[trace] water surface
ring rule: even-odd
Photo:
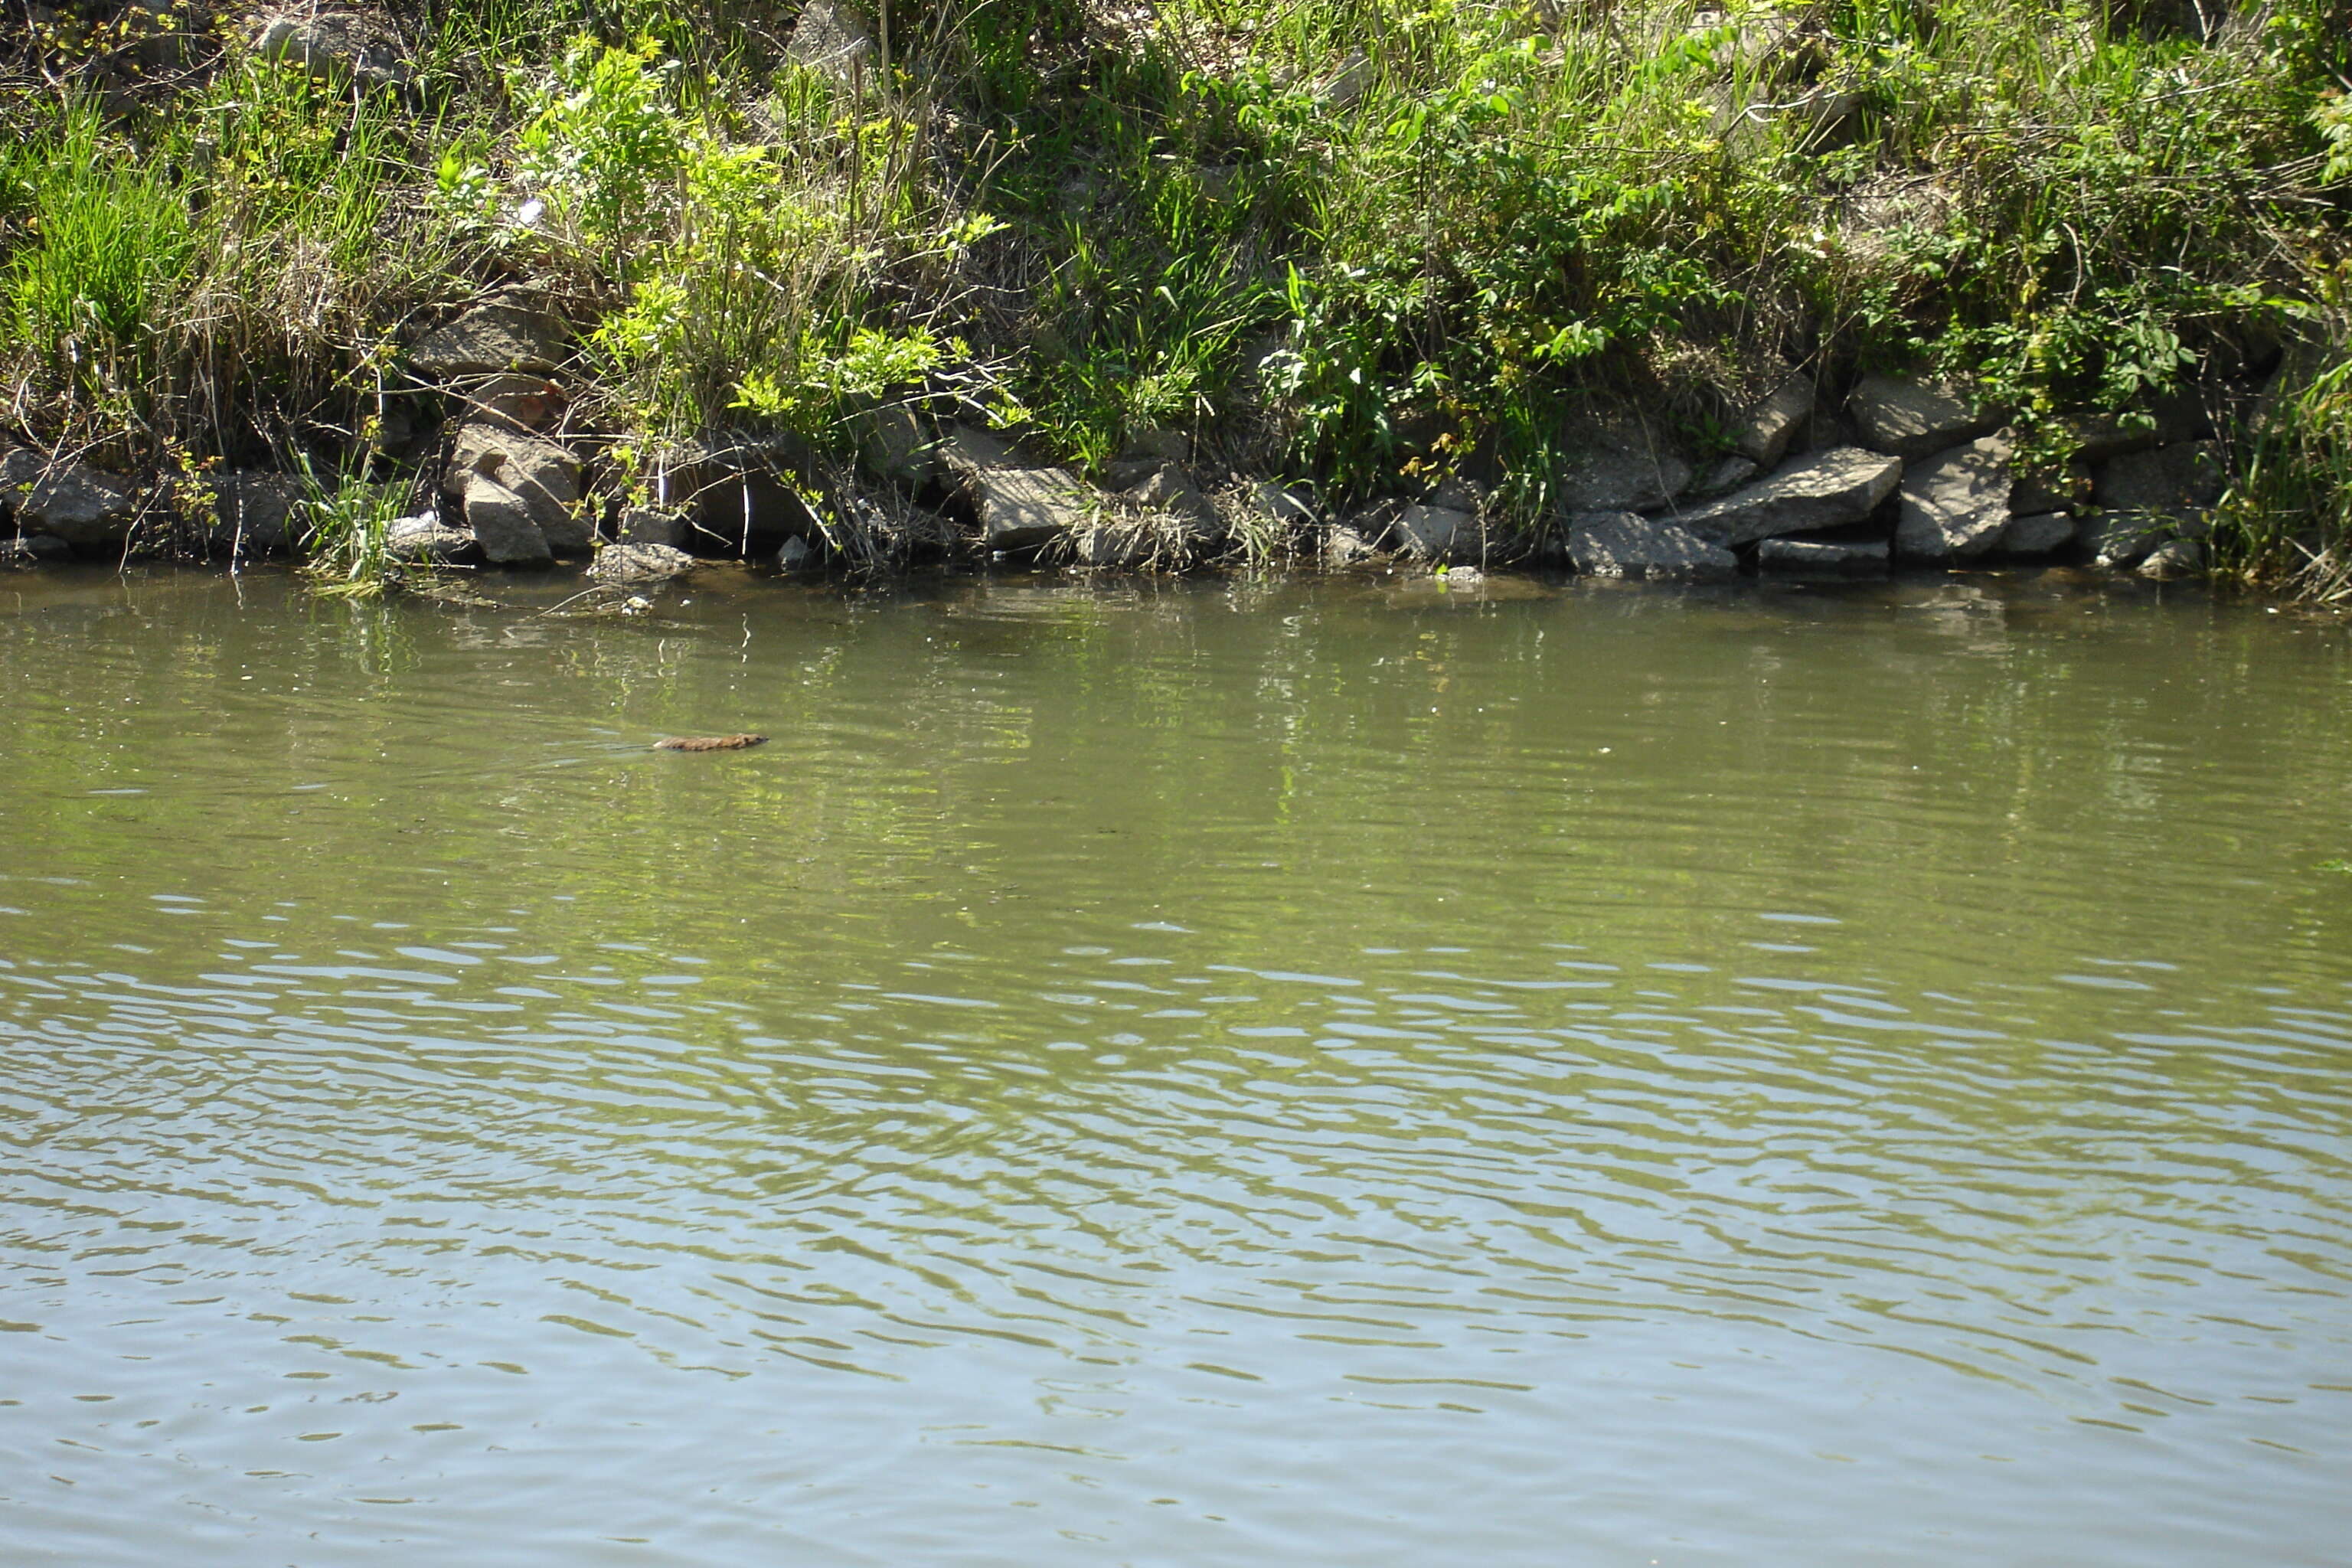
[[[273,575],[90,574],[0,580],[0,1559],[11,1564],[1176,1564],[2336,1563],[2352,1525],[2352,649],[2343,629],[2197,595],[2048,574],[1818,589],[1226,583],[1101,590],[1014,579],[854,595],[719,576],[629,622],[320,602]],[[748,728],[774,739],[741,754],[653,753],[656,737]]]

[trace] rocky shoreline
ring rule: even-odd
[[[1487,17],[1453,89],[1466,17],[1408,49],[1328,38],[1295,59],[1235,19],[1067,17],[1045,67],[1018,26],[983,82],[968,26],[899,37],[855,0],[806,0],[747,30],[696,11],[665,45],[507,18],[500,59],[477,58],[461,13],[394,1],[122,13],[123,48],[44,6],[21,58],[102,90],[112,128],[19,84],[57,213],[111,210],[145,190],[181,262],[273,237],[306,266],[326,254],[279,198],[330,189],[363,143],[376,163],[350,191],[354,256],[341,324],[292,326],[276,361],[268,309],[218,340],[178,292],[105,313],[83,298],[26,342],[0,447],[0,568],[142,558],[304,560],[356,586],[458,566],[520,573],[575,561],[609,584],[655,582],[717,559],[837,575],[997,563],[1119,573],[1371,561],[1689,580],[1748,573],[1855,576],[1985,560],[2055,561],[2160,578],[2344,570],[2330,485],[2342,324],[2288,290],[2272,226],[2259,262],[2217,252],[2161,310],[2143,300],[2147,235],[2183,246],[2235,206],[2180,207],[2189,174],[2027,153],[2067,213],[2117,180],[2144,205],[2099,229],[2103,273],[2074,234],[2065,308],[2044,299],[2058,272],[1971,294],[1942,246],[1967,244],[1984,287],[2014,259],[2016,166],[1981,167],[1969,150],[2074,100],[2074,72],[2236,69],[2197,91],[2328,81],[2281,17],[2222,9],[2084,19],[2063,38],[1988,11],[1949,29],[2039,53],[2048,79],[1994,73],[1946,102],[1938,68],[1898,72],[1858,19],[1731,7],[1645,12],[1639,38],[1563,14]],[[2352,149],[2339,95],[2211,145],[2265,163],[2278,211],[2332,210]],[[24,274],[56,247],[58,289],[82,289],[59,219],[0,208],[0,239]],[[1662,182],[1601,227],[1528,224],[1645,178]],[[924,153],[869,191],[858,114]],[[1432,113],[1480,180],[1456,200],[1423,163]],[[399,290],[375,289],[419,222],[446,240]],[[1583,82],[1649,58],[1655,94],[1585,100]],[[785,256],[832,278],[825,304],[772,299]],[[829,237],[804,256],[790,225],[742,248],[774,209]],[[90,324],[121,316],[117,363],[92,369]],[[884,197],[924,221],[903,235],[862,218]],[[1972,386],[1890,370],[1929,362],[1974,366]],[[2334,219],[2311,229],[2307,272],[2341,252]],[[739,336],[662,334],[737,308]],[[2065,132],[2096,153],[2116,132],[2095,114]],[[1642,124],[1655,142],[1622,166],[1607,150]],[[1171,284],[1221,278],[1184,310]],[[1748,225],[1762,249],[1721,249]]]
[[[627,483],[608,445],[568,425],[569,330],[553,314],[492,300],[421,335],[402,358],[406,390],[386,399],[380,463],[406,468],[418,507],[384,526],[384,553],[407,566],[474,565],[522,571],[584,558],[593,577],[617,583],[661,580],[710,558],[765,561],[792,571],[874,570],[943,562],[1019,563],[1101,570],[1175,571],[1239,556],[1339,565],[1378,556],[1453,566],[1537,565],[1619,576],[1702,578],[1744,572],[1854,574],[1987,558],[2071,561],[2163,578],[2200,573],[2223,476],[2213,410],[2182,396],[2134,428],[2111,420],[2081,429],[2069,460],[2039,472],[2021,467],[2013,435],[1957,387],[1874,374],[1832,393],[1796,372],[1749,409],[1706,471],[1623,409],[1597,416],[1544,526],[1504,527],[1475,464],[1419,493],[1328,515],[1310,489],[1234,470],[1207,442],[1173,430],[1143,433],[1094,481],[1023,448],[1017,434],[931,413],[919,391],[862,417],[856,464],[828,462],[797,440],[709,443]],[[0,452],[0,561],[17,565],[151,553],[230,560],[299,553],[318,494],[293,475],[249,469],[159,486],[16,446]],[[2259,395],[2252,384],[2226,390],[2225,407]]]

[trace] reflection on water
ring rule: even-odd
[[[639,625],[314,603],[268,576],[87,575],[0,585],[0,1553],[9,1563],[353,1563],[438,1551],[470,1563],[2327,1563],[2350,1531],[2352,878],[2316,868],[2352,850],[2352,653],[2339,630],[2189,596],[2045,576],[1681,595],[1590,585],[957,584],[862,596],[714,577]],[[737,755],[651,753],[659,734],[745,729],[773,740]]]

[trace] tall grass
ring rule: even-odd
[[[11,197],[20,235],[0,275],[11,337],[26,369],[71,398],[108,405],[123,419],[138,418],[151,405],[151,393],[167,356],[190,269],[197,252],[196,225],[182,194],[152,163],[128,159],[108,143],[94,109],[77,101],[66,106],[50,133],[0,152],[0,181]]]
[[[2308,375],[2290,377],[2258,419],[2248,441],[2236,482],[2221,505],[2216,535],[2217,557],[2223,569],[2256,584],[2285,587],[2310,599],[2334,605],[2352,605],[2352,357],[2340,357]]]
[[[321,592],[348,598],[374,598],[398,579],[399,566],[388,551],[389,525],[404,514],[409,495],[407,486],[370,481],[363,473],[324,471],[304,455],[296,461],[306,495],[300,508],[304,570]]]

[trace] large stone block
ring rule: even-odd
[[[49,534],[82,550],[106,550],[124,544],[140,509],[140,496],[126,479],[81,464],[71,464],[36,479],[16,501],[15,511],[23,532]]]
[[[1159,552],[1162,542],[1146,519],[1133,517],[1107,516],[1080,525],[1069,535],[1073,560],[1078,565],[1093,568],[1124,568],[1146,564]]]
[[[551,564],[553,555],[526,501],[486,475],[475,474],[469,478],[462,500],[463,511],[468,529],[490,563],[502,565],[541,566]]]
[[[2200,519],[2220,499],[2227,484],[2217,445],[2210,442],[2189,442],[2117,457],[2096,468],[2092,498],[2108,515],[2126,514],[2188,523]]]
[[[1846,412],[1855,425],[1863,446],[1912,461],[1988,434],[2000,423],[1998,418],[1976,409],[1957,388],[1908,378],[1875,375],[1864,378],[1848,399]]]
[[[1982,553],[1997,546],[2011,515],[2010,507],[2011,441],[1998,433],[1946,451],[1906,468],[1902,479],[1895,546],[1902,555],[1927,560],[1946,560]]]
[[[407,83],[411,73],[399,36],[385,21],[357,9],[329,8],[311,5],[262,16],[253,33],[255,51],[264,58],[298,65],[312,77],[324,81],[352,79],[368,86],[396,86]]]
[[[1556,486],[1561,510],[1571,515],[1622,510],[1637,511],[1663,507],[1689,486],[1694,477],[1693,466],[1680,455],[1647,440],[1642,432],[1621,421],[1606,421],[1570,437]]]
[[[618,526],[619,543],[657,545],[671,548],[681,548],[687,541],[689,524],[683,513],[666,508],[634,506],[622,511]]]
[[[856,427],[860,462],[868,472],[878,478],[917,489],[938,478],[940,462],[930,425],[917,410],[903,404],[892,404],[860,416]]]
[[[1737,454],[1766,470],[1775,466],[1784,458],[1791,442],[1811,416],[1815,402],[1815,386],[1810,375],[1795,374],[1788,377],[1746,415],[1733,443]]]
[[[410,366],[436,380],[517,372],[551,372],[562,363],[569,332],[563,322],[550,315],[507,304],[494,303],[478,306],[422,339],[407,353]]]
[[[590,527],[582,514],[582,464],[570,448],[557,441],[494,421],[478,420],[464,426],[456,437],[444,487],[449,493],[462,498],[476,477],[490,479],[522,500],[530,508],[532,521],[551,549],[563,556],[586,555],[593,547]]]
[[[1884,540],[1823,540],[1795,538],[1775,538],[1763,541],[1758,548],[1758,564],[1762,571],[1774,574],[1864,575],[1884,574],[1889,568],[1891,560],[1890,542]]]
[[[1484,553],[1485,537],[1476,515],[1467,511],[1414,502],[1402,508],[1390,523],[1388,538],[1392,549],[1421,562],[1475,560]]]
[[[1012,551],[1035,548],[1087,525],[1102,508],[1099,494],[1063,469],[989,468],[972,473],[966,480],[977,509],[985,545],[992,550]]]
[[[435,514],[426,513],[396,520],[386,528],[385,551],[395,560],[418,563],[445,564],[475,558],[480,553],[472,533],[444,525]]]
[[[1717,578],[1731,576],[1738,571],[1738,559],[1730,551],[1675,521],[1621,511],[1583,516],[1571,521],[1568,546],[1570,561],[1578,572],[1594,575],[1652,578]]]
[[[1895,489],[1904,468],[1900,459],[1855,447],[1839,447],[1807,456],[1769,478],[1683,515],[1678,521],[1693,531],[1727,548],[1778,535],[1815,531],[1843,526],[1867,518]]]

